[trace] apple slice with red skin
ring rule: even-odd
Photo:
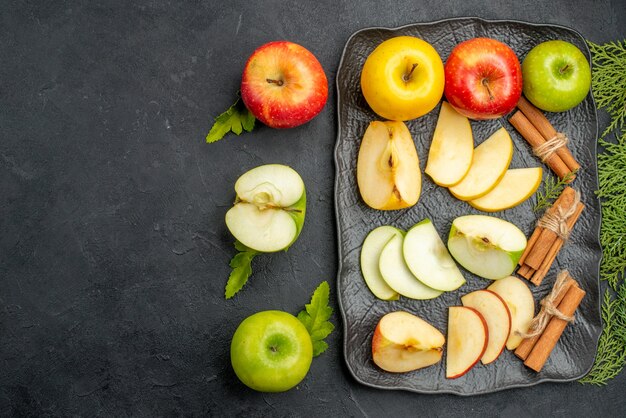
[[[374,332],[372,340],[372,350],[373,360],[376,365],[385,371],[399,373],[406,372],[426,367],[435,364],[441,360],[445,338],[443,334],[429,323],[414,315],[404,311],[396,311],[384,315],[380,320]]]
[[[449,307],[448,324],[448,339],[446,365],[446,377],[450,379],[459,378],[468,372],[482,357],[486,350],[489,336],[487,325],[483,317],[476,309],[463,306],[453,306]]]
[[[511,316],[505,301],[497,294],[489,290],[484,289],[469,293],[461,297],[461,301],[464,306],[476,309],[481,314],[487,325],[489,338],[485,352],[481,358],[482,364],[488,364],[496,360],[503,351],[510,333],[511,325]]]
[[[246,106],[258,120],[273,128],[291,128],[307,122],[317,115],[323,108],[328,98],[328,82],[322,66],[313,54],[305,48],[297,44],[286,41],[276,41],[262,45],[250,56],[244,68],[241,85],[241,98]]]

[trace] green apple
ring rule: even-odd
[[[237,195],[234,206],[226,213],[226,225],[235,238],[247,247],[260,252],[274,252],[287,249],[296,240],[300,233],[305,219],[306,203],[306,193],[304,183],[298,173],[288,166],[277,164],[269,164],[254,168],[240,176],[235,185],[235,190]]]
[[[302,381],[308,372],[312,361],[313,351],[311,338],[306,328],[294,315],[281,311],[272,310],[259,312],[248,317],[239,325],[232,339],[230,352],[232,366],[238,378],[247,386],[255,390],[265,392],[282,392],[292,388]]]
[[[400,295],[387,284],[381,274],[379,267],[379,261],[382,250],[392,237],[397,236],[402,237],[403,232],[395,227],[389,226],[380,226],[371,231],[364,240],[361,251],[360,258],[361,269],[365,282],[372,293],[378,298],[384,300],[397,300]]]
[[[456,261],[469,271],[479,276],[487,279],[496,280],[509,276],[513,271],[527,244],[526,236],[518,227],[511,223],[498,218],[482,215],[465,215],[453,220],[448,240],[448,249]]]
[[[441,291],[451,291],[457,289],[465,283],[465,279],[446,248],[438,233],[429,219],[425,219],[412,227],[405,236],[403,244],[403,256],[410,272],[425,285],[433,289]]]
[[[527,99],[540,109],[551,112],[561,112],[572,108],[579,104],[588,94],[591,84],[591,72],[589,63],[584,54],[573,44],[558,39],[541,43],[536,46],[527,54],[522,64],[523,92]]]

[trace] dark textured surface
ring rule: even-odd
[[[550,384],[467,398],[372,389],[354,381],[343,360],[343,329],[339,313],[332,315],[338,330],[329,338],[330,350],[314,361],[308,376],[295,390],[281,394],[258,394],[240,384],[229,366],[228,346],[238,322],[264,308],[298,312],[320,280],[328,280],[334,291],[338,265],[333,198],[334,169],[333,152],[337,134],[335,89],[331,88],[328,105],[314,121],[293,130],[277,131],[262,127],[250,134],[211,145],[202,143],[211,120],[232,103],[246,58],[260,43],[285,38],[305,45],[318,57],[333,85],[342,50],[352,32],[368,26],[392,27],[458,16],[479,16],[489,19],[514,19],[570,26],[597,43],[625,37],[626,11],[621,0],[598,2],[556,0],[551,2],[470,0],[432,3],[410,1],[361,3],[328,0],[299,4],[274,1],[190,2],[119,2],[5,1],[0,8],[0,343],[0,415],[9,416],[251,416],[416,416],[507,416],[546,415],[560,416],[625,415],[624,373],[601,389],[572,383]],[[233,248],[222,218],[234,198],[233,183],[242,172],[256,165],[273,162],[289,164],[301,173],[308,190],[308,215],[301,237],[289,251],[254,260],[255,275],[236,298],[226,302],[222,296]],[[331,303],[338,309],[335,291]]]
[[[597,131],[596,111],[591,94],[577,107],[567,112],[548,115],[552,125],[573,139],[570,150],[583,167],[572,186],[581,191],[586,207],[568,243],[560,253],[549,274],[540,286],[530,286],[537,302],[549,292],[558,270],[567,268],[587,293],[577,315],[575,326],[569,326],[540,374],[530,371],[507,349],[495,363],[484,366],[479,364],[460,379],[445,379],[445,356],[439,364],[419,371],[400,374],[386,373],[377,368],[371,360],[371,339],[378,320],[386,313],[399,310],[411,312],[425,319],[446,334],[448,306],[460,305],[460,296],[487,286],[493,281],[480,278],[462,269],[467,283],[457,290],[445,293],[433,300],[419,301],[404,298],[391,302],[378,300],[368,289],[362,277],[359,259],[362,242],[372,229],[381,225],[390,225],[406,230],[424,218],[430,218],[445,243],[454,218],[469,214],[485,214],[456,199],[444,188],[437,186],[427,175],[423,176],[421,199],[413,208],[397,211],[379,211],[371,209],[360,199],[355,173],[360,141],[370,122],[379,119],[367,105],[360,90],[360,76],[363,63],[372,50],[384,40],[401,35],[416,36],[432,44],[445,62],[450,52],[459,42],[476,37],[485,36],[505,42],[522,59],[532,47],[541,42],[553,39],[567,40],[588,52],[581,36],[566,28],[543,25],[538,26],[516,22],[499,22],[474,19],[456,19],[426,24],[415,24],[392,30],[377,28],[358,31],[347,43],[337,75],[339,124],[339,133],[335,151],[337,170],[336,199],[340,257],[338,291],[345,322],[345,354],[348,367],[358,380],[377,387],[401,389],[430,393],[446,392],[464,395],[480,394],[549,380],[566,381],[582,377],[592,365],[601,328],[598,272],[601,253],[598,234],[600,215],[598,199],[593,195],[598,186],[595,150]],[[515,145],[511,168],[534,167],[540,164],[525,141],[504,117],[496,120],[471,122],[475,144],[479,144],[503,125],[511,135]],[[439,111],[438,107],[433,111],[420,118],[406,122],[416,145],[422,171],[425,166]],[[515,224],[530,237],[538,215],[532,210],[537,200],[534,196],[515,208],[488,215],[499,217]],[[553,174],[546,168],[543,178]]]

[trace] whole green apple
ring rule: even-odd
[[[311,338],[306,328],[294,315],[281,311],[272,310],[259,312],[250,316],[241,322],[232,339],[231,346],[231,363],[236,374],[243,383],[254,390],[265,392],[282,392],[290,389],[297,385],[306,375],[311,365],[313,352]]]
[[[589,63],[584,54],[573,44],[558,39],[537,44],[528,54],[522,64],[523,92],[527,99],[540,109],[551,112],[559,112],[569,110],[577,105],[586,97],[591,85],[591,72]]]

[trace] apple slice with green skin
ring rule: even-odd
[[[402,373],[426,367],[435,364],[441,360],[445,338],[443,334],[429,323],[414,315],[403,311],[396,311],[384,315],[380,320],[374,332],[372,340],[372,353],[374,363],[382,369],[389,372]]]
[[[404,259],[411,273],[423,284],[433,289],[443,291],[451,291],[457,289],[465,283],[465,279],[447,250],[438,233],[429,219],[425,219],[411,228],[404,237],[403,252]]]
[[[361,269],[365,282],[372,293],[378,298],[384,300],[397,300],[400,295],[386,283],[380,272],[379,263],[381,252],[390,239],[395,236],[402,238],[403,232],[400,230],[391,226],[381,226],[369,232],[363,243],[360,256],[360,261]]]
[[[459,378],[468,372],[482,357],[487,347],[489,335],[487,325],[481,314],[473,308],[462,306],[449,307],[448,318],[448,338],[446,364],[446,377],[450,379]]]
[[[522,337],[517,333],[523,333],[527,332],[534,316],[535,306],[533,295],[527,285],[520,279],[514,276],[510,276],[494,282],[487,289],[498,294],[506,303],[511,315],[511,330],[506,345],[507,349],[514,350],[521,343]]]
[[[501,219],[484,215],[467,215],[456,218],[452,224],[448,240],[448,248],[450,253],[459,264],[469,271],[485,279],[496,280],[504,278],[512,273],[527,245],[527,241],[523,232],[516,225]]]
[[[301,231],[305,219],[306,203],[306,195],[304,183],[298,173],[288,166],[277,164],[269,164],[254,168],[243,174],[236,182],[235,189],[237,196],[234,206],[226,214],[226,225],[235,238],[247,247],[260,252],[273,252],[287,249],[297,238]]]
[[[385,246],[380,254],[379,265],[380,272],[386,283],[399,294],[412,299],[432,299],[437,297],[443,292],[428,287],[415,277],[408,268],[403,257],[403,241],[404,239],[402,235],[394,235]]]
[[[458,112],[448,103],[444,101],[442,103],[429,152],[425,173],[429,175],[436,184],[445,187],[451,186],[460,182],[469,170],[473,159],[474,145],[472,132],[469,120]]]
[[[485,195],[477,199],[467,202],[475,208],[487,212],[494,212],[504,210],[519,205],[535,193],[541,183],[542,177],[542,167],[534,167],[532,168],[509,169],[495,188]]]
[[[405,124],[399,121],[375,121],[370,123],[363,137],[360,147],[357,162],[357,181],[360,193],[365,203],[372,208],[382,210],[391,210],[409,207],[417,202],[421,193],[421,175],[418,155],[411,135]]]
[[[488,364],[496,360],[503,351],[509,336],[511,328],[511,316],[506,303],[497,293],[485,289],[469,293],[461,297],[462,305],[468,307],[473,308],[481,314],[487,326],[489,336],[487,346],[481,360],[482,364]]]
[[[472,163],[466,176],[457,184],[449,188],[449,191],[457,198],[461,200],[471,200],[476,199],[486,194],[495,187],[505,174],[510,164],[513,153],[513,143],[510,136],[505,128],[500,128],[474,150],[474,154]]]

